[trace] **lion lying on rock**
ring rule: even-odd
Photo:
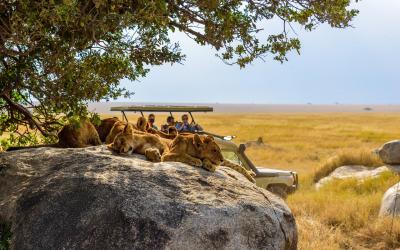
[[[224,159],[220,149],[212,136],[206,136],[195,134],[178,135],[172,140],[166,139],[156,135],[150,134],[146,134],[141,131],[135,130],[131,124],[127,124],[122,132],[116,136],[114,142],[108,145],[109,149],[119,154],[136,153],[145,155],[148,160],[155,162],[164,161],[182,162],[193,166],[202,167],[211,172],[216,172],[216,167],[222,164],[237,171],[245,176],[245,177],[252,182],[256,182],[253,177],[254,173],[248,171],[243,167],[225,160]]]
[[[58,134],[58,142],[54,144],[46,144],[33,146],[15,147],[9,147],[6,151],[10,151],[22,149],[44,147],[72,148],[81,148],[90,146],[94,146],[101,145],[102,143],[99,137],[99,135],[94,126],[90,121],[86,119],[82,119],[78,125],[70,124],[65,125]]]
[[[108,148],[117,153],[122,154],[127,154],[136,153],[140,154],[145,155],[147,159],[153,162],[161,162],[161,156],[168,147],[167,143],[162,141],[157,135],[143,133],[142,131],[136,130],[134,129],[133,125],[128,123],[124,127],[123,131],[116,135],[115,139],[112,143],[108,145]]]
[[[157,135],[161,137],[162,138],[171,139],[175,138],[176,134],[167,134],[152,128],[147,127],[147,119],[144,117],[139,117],[137,121],[136,125],[132,125],[132,128],[137,131],[147,132],[148,133]],[[109,130],[108,134],[104,140],[106,144],[109,144],[113,142],[116,136],[124,130],[126,125],[127,125],[127,122],[121,121],[117,118],[107,118],[109,119],[113,119],[114,123],[113,125]],[[106,124],[110,121],[106,119],[105,119],[101,122],[103,123],[104,121],[104,126],[100,125],[100,127],[98,130],[99,134],[100,134],[99,130],[103,131],[106,130]]]

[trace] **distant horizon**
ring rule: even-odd
[[[210,104],[233,105],[305,105],[328,106],[342,105],[351,106],[361,106],[365,105],[378,106],[400,106],[400,103],[261,103],[239,102],[206,102],[208,101],[202,102],[187,102],[181,101],[183,102],[175,101],[177,102],[147,101],[136,101],[120,100],[116,100],[115,101],[111,101],[89,102],[92,103],[125,103],[152,104],[152,103],[169,105],[172,104]]]
[[[352,104],[348,105],[344,104],[324,104],[320,105],[316,104],[263,104],[213,103],[200,103],[178,102],[98,102],[89,104],[89,110],[95,112],[104,114],[119,113],[119,112],[109,110],[113,106],[147,105],[199,105],[197,106],[205,105],[213,107],[215,113],[302,113],[300,112],[309,113],[371,113],[400,113],[400,104],[379,104],[375,105],[371,104]]]

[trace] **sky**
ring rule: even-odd
[[[139,81],[122,80],[120,84],[136,94],[129,99],[120,98],[116,101],[171,103],[227,103],[272,104],[336,104],[400,104],[400,62],[400,0],[364,0],[354,5],[360,12],[352,23],[355,28],[335,29],[323,24],[310,33],[296,26],[295,30],[302,44],[301,53],[289,53],[289,61],[282,64],[268,56],[265,61],[257,60],[244,69],[224,64],[210,47],[198,45],[183,34],[174,34],[173,38],[179,42],[186,59],[182,64],[167,65],[152,67],[150,73]],[[264,25],[265,30],[277,31],[282,25],[278,23],[272,22]]]

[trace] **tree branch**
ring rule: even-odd
[[[43,129],[30,112],[26,108],[19,104],[12,101],[10,97],[7,94],[3,93],[0,96],[3,99],[8,103],[11,108],[15,110],[24,115],[26,120],[28,120],[34,124],[36,128],[40,131],[42,135],[47,136],[51,136],[54,134],[49,133]]]

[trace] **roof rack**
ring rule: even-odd
[[[135,105],[133,106],[129,106],[111,107],[110,111],[120,111],[125,119],[127,121],[128,121],[127,116],[126,118],[125,112],[140,112],[143,117],[143,112],[169,112],[172,117],[172,112],[188,112],[190,115],[193,121],[194,121],[194,116],[193,118],[192,112],[213,112],[213,107],[207,106],[186,106],[164,105]]]
[[[213,112],[213,107],[207,106],[182,106],[160,105],[137,105],[135,106],[129,106],[111,107],[110,111],[139,112],[145,112],[143,111],[152,112]]]

